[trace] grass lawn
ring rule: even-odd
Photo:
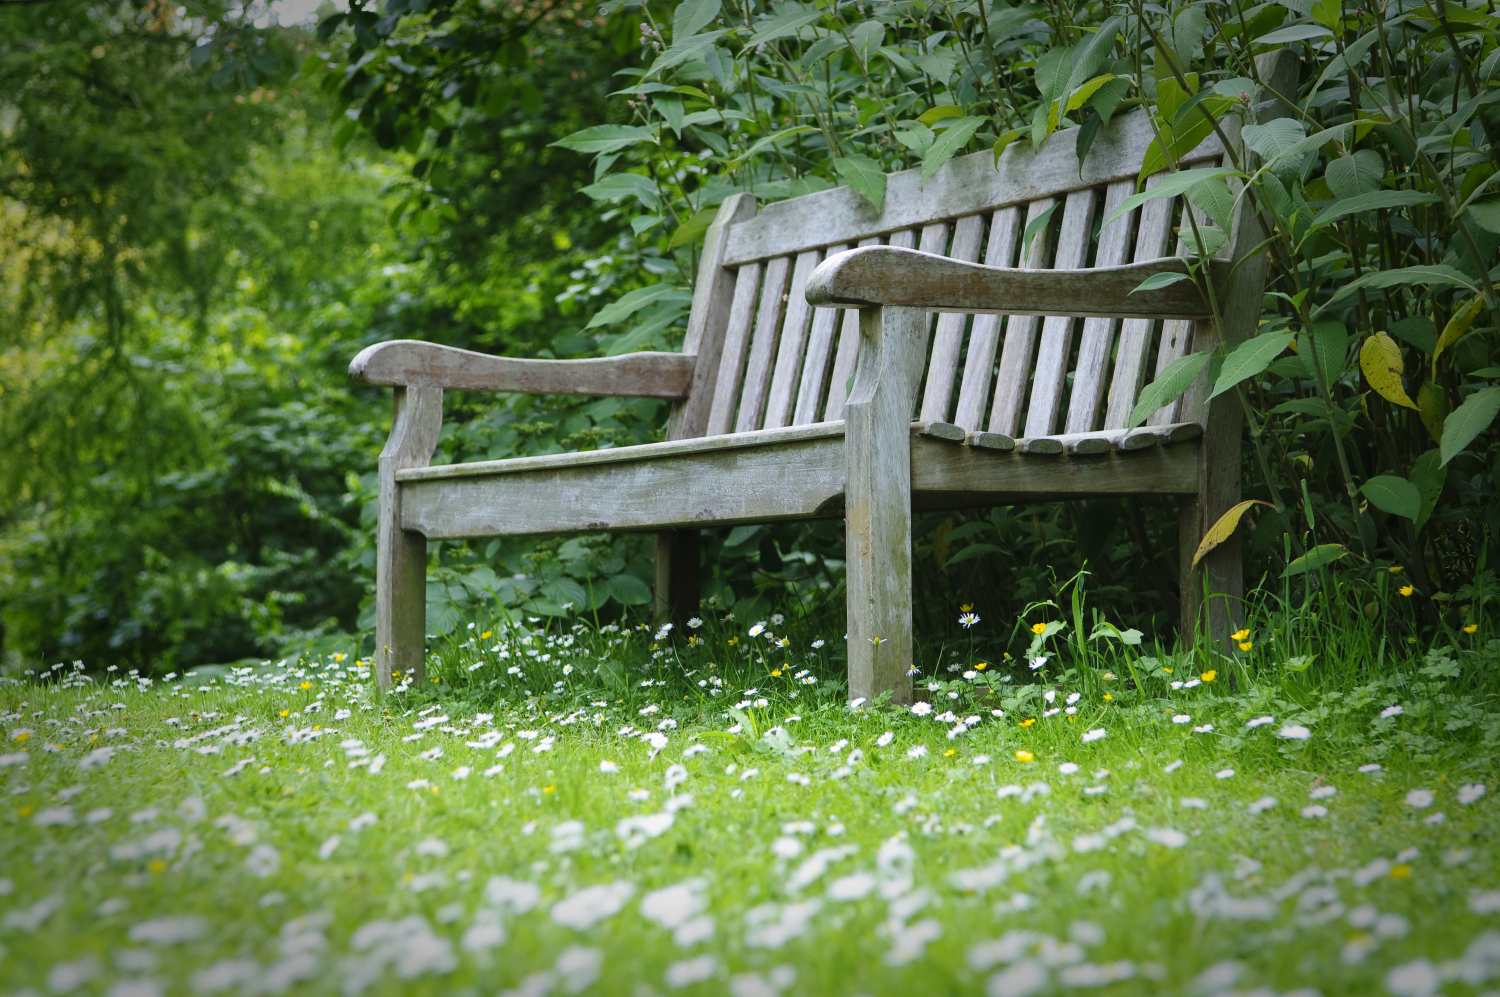
[[[1494,653],[1458,650],[1405,660],[1329,647],[1330,666],[1297,671],[1251,655],[1202,681],[1203,660],[1191,653],[1140,658],[1126,645],[1081,651],[1050,632],[1037,643],[1069,668],[986,662],[950,649],[917,680],[932,709],[845,704],[834,662],[796,626],[786,647],[732,619],[689,635],[539,623],[434,649],[432,681],[379,698],[362,664],[331,659],[151,681],[117,673],[90,680],[67,667],[0,688],[0,994],[321,993],[801,995],[988,993],[1469,995],[1500,979],[1500,869],[1496,869],[1493,749],[1500,727],[1487,690]]]

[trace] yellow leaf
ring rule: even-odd
[[[1418,392],[1417,407],[1421,420],[1435,442],[1441,442],[1444,425],[1449,409],[1446,397],[1440,388],[1431,382],[1423,383]]]
[[[1245,512],[1253,505],[1257,504],[1273,507],[1270,503],[1258,500],[1245,500],[1228,509],[1205,534],[1193,558],[1192,567],[1196,569],[1200,561],[1215,548],[1230,538]]]
[[[1444,350],[1451,346],[1469,330],[1483,304],[1483,298],[1476,296],[1454,314],[1445,327],[1435,346],[1433,354],[1433,379],[1436,380],[1437,360]]]
[[[1403,364],[1400,348],[1383,330],[1367,338],[1360,350],[1360,366],[1371,388],[1383,398],[1394,404],[1413,409],[1418,409],[1406,393],[1402,382]]]
[[[1116,78],[1113,74],[1105,73],[1082,84],[1070,97],[1067,102],[1067,110],[1072,111],[1080,108],[1086,102],[1105,84]]]
[[[931,108],[916,119],[923,124],[929,126],[942,119],[953,117],[960,118],[964,117],[964,112],[961,107],[954,105],[945,105]]]

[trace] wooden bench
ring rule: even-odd
[[[1239,497],[1241,412],[1232,397],[1207,402],[1206,377],[1135,431],[1125,428],[1147,376],[1187,353],[1252,334],[1260,312],[1265,260],[1252,258],[1224,277],[1264,236],[1253,214],[1241,212],[1215,271],[1224,330],[1215,329],[1201,295],[1190,281],[1131,294],[1149,274],[1184,268],[1173,252],[1177,199],[1157,199],[1094,232],[1132,192],[1153,132],[1140,111],[1101,130],[1080,170],[1074,130],[1055,133],[1038,153],[1012,145],[996,165],[988,151],[952,160],[924,184],[916,170],[892,174],[881,212],[845,186],[757,208],[746,193],[725,200],[707,234],[683,351],[566,361],[498,358],[416,341],[381,342],[358,354],[349,371],[358,382],[395,386],[395,416],[379,465],[376,665],[383,688],[393,670],[423,672],[426,540],[593,531],[647,530],[657,532],[656,612],[683,618],[698,612],[698,532],[701,527],[823,517],[846,519],[849,696],[911,698],[911,509],[975,506],[1067,496],[1158,494],[1179,496],[1184,626],[1199,625],[1203,585],[1189,565],[1204,530]],[[440,433],[443,389],[672,398],[666,442],[604,450],[428,467]],[[1231,539],[1202,562],[1209,589],[1227,597],[1215,613],[1214,632],[1227,628],[1242,587],[1239,548]],[[1218,165],[1225,153],[1212,136],[1178,165]],[[1023,247],[1023,232],[1056,205],[1049,222]],[[1296,67],[1283,56],[1279,78]]]

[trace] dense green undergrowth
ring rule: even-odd
[[[327,993],[851,995],[885,993],[1351,994],[1478,995],[1500,971],[1500,871],[1494,867],[1494,650],[1473,633],[1425,654],[1393,653],[1364,629],[1291,613],[1258,616],[1235,661],[1200,649],[1147,649],[1130,632],[1078,642],[1069,613],[1044,604],[1017,625],[1033,642],[1022,655],[981,657],[983,619],[922,660],[915,707],[845,702],[836,635],[798,618],[712,619],[678,629],[525,618],[432,646],[425,689],[406,681],[381,698],[366,662],[340,655],[167,677],[111,672],[98,680],[70,667],[2,687],[0,970],[8,994]]]

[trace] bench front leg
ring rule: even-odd
[[[850,701],[862,698],[868,703],[887,690],[895,703],[911,703],[912,694],[911,470],[910,425],[927,346],[928,325],[925,312],[917,307],[870,307],[860,311],[860,344],[854,384],[846,408],[846,557],[849,683]]]
[[[382,692],[391,686],[393,670],[411,674],[419,684],[425,676],[425,591],[426,537],[401,528],[401,494],[395,475],[398,470],[428,465],[441,433],[442,389],[433,387],[396,387],[392,430],[379,459],[376,585],[376,674]]]

